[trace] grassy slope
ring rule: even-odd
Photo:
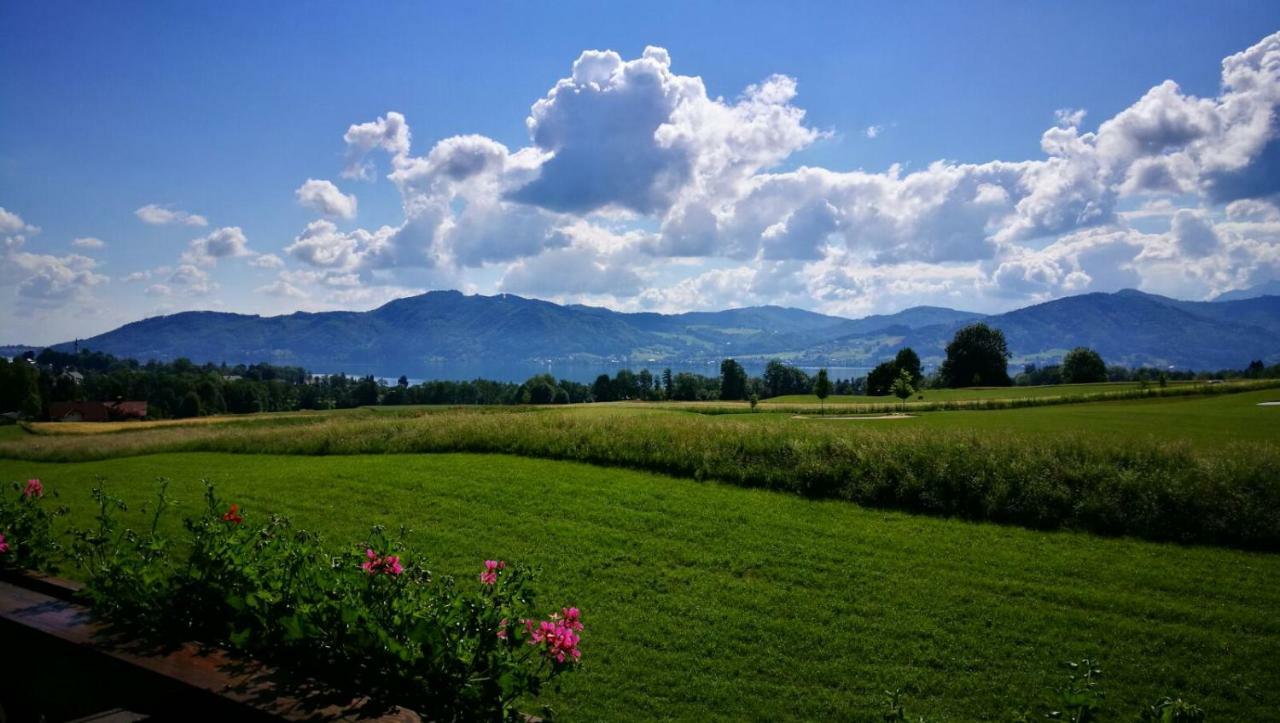
[[[71,465],[0,460],[0,481],[39,476],[72,505],[76,523],[88,523],[87,489],[98,474],[134,503],[147,498],[155,476],[170,476],[188,511],[198,506],[199,476],[216,480],[224,497],[246,504],[250,512],[289,511],[300,524],[323,531],[332,544],[358,539],[370,523],[409,524],[418,542],[434,551],[436,570],[470,578],[483,558],[499,556],[542,565],[543,606],[573,602],[585,607],[588,622],[587,665],[555,700],[569,720],[672,719],[878,719],[882,690],[907,686],[910,712],[940,720],[987,720],[1040,701],[1043,689],[1062,681],[1061,661],[1089,655],[1102,660],[1110,710],[1130,712],[1164,694],[1180,694],[1205,706],[1215,720],[1265,720],[1280,706],[1280,620],[1280,556],[1177,546],[941,520],[580,464],[495,456],[445,454],[316,458],[172,453]]]

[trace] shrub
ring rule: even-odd
[[[0,496],[0,569],[11,569],[18,568],[53,572],[57,570],[56,560],[61,547],[52,531],[53,520],[67,513],[65,506],[49,510],[45,490],[39,479],[30,479],[24,483],[14,482],[10,485],[14,493]],[[50,492],[50,496],[57,497],[56,492]]]
[[[531,569],[494,560],[486,561],[469,582],[433,576],[423,564],[423,556],[405,543],[405,531],[394,537],[375,527],[366,541],[341,552],[327,549],[316,534],[293,527],[287,518],[273,514],[259,521],[237,505],[223,503],[208,484],[203,515],[184,520],[185,537],[176,543],[160,535],[160,520],[172,507],[162,482],[147,531],[120,530],[115,517],[126,505],[99,484],[92,491],[99,508],[96,528],[75,531],[75,556],[88,575],[87,591],[95,611],[122,629],[156,642],[198,641],[223,645],[312,676],[338,691],[405,706],[432,720],[519,719],[515,705],[578,664],[581,614],[570,606],[548,616],[536,616]]]

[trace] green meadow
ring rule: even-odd
[[[572,602],[586,610],[585,665],[551,701],[565,720],[669,719],[674,720],[879,720],[884,690],[903,688],[910,713],[940,720],[1007,720],[1014,711],[1043,708],[1043,691],[1063,681],[1063,661],[1089,656],[1102,662],[1108,706],[1129,712],[1171,693],[1196,701],[1220,720],[1264,720],[1280,706],[1280,619],[1280,557],[1218,548],[1178,546],[938,519],[577,463],[467,454],[304,457],[186,453],[142,456],[89,463],[0,462],[4,479],[41,478],[74,508],[70,524],[90,525],[88,490],[98,475],[131,503],[135,522],[160,475],[175,480],[172,492],[192,513],[199,507],[200,477],[214,480],[224,498],[241,502],[251,514],[286,510],[300,525],[322,531],[332,545],[358,540],[371,524],[408,525],[438,571],[469,579],[487,557],[519,560],[541,566],[542,601],[549,607]]]
[[[473,578],[482,559],[514,559],[541,567],[541,605],[574,604],[586,611],[585,665],[548,699],[563,720],[882,720],[885,691],[900,689],[911,720],[1007,720],[1048,711],[1047,691],[1066,681],[1065,661],[1090,657],[1100,662],[1107,720],[1130,720],[1163,695],[1179,696],[1205,707],[1212,720],[1268,720],[1280,705],[1280,408],[1258,404],[1280,398],[1277,388],[1248,391],[981,410],[923,411],[891,420],[766,410],[712,415],[683,407],[626,403],[547,408],[386,408],[300,415],[259,415],[156,425],[0,427],[0,481],[40,477],[72,511],[62,526],[91,524],[90,488],[99,477],[130,503],[129,519],[140,524],[157,477],[169,478],[183,510],[197,512],[203,478],[253,515],[281,511],[335,545],[352,544],[374,524],[406,525],[436,573]]]

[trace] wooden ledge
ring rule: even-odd
[[[146,648],[112,635],[103,624],[93,619],[88,608],[74,601],[80,585],[56,578],[20,573],[0,582],[0,637],[6,649],[24,652],[9,658],[18,666],[27,651],[50,658],[89,656],[119,679],[113,690],[122,698],[116,702],[131,709],[191,720],[359,721],[367,723],[421,723],[417,713],[400,707],[373,709],[368,698],[335,700],[333,694],[312,681],[292,679],[271,667],[251,659],[235,656],[222,649],[188,644],[169,649]],[[66,680],[69,691],[76,691],[75,680]],[[28,669],[26,675],[37,675],[41,671]]]

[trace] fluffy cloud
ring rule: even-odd
[[[16,284],[16,293],[23,301],[41,307],[55,307],[71,302],[87,302],[92,288],[108,281],[107,277],[94,271],[98,264],[95,260],[76,254],[61,256],[15,252],[5,256],[5,270],[0,278],[4,282]]]
[[[376,272],[387,287],[397,275],[431,271],[490,279],[490,288],[564,300],[593,299],[621,308],[706,308],[734,303],[791,303],[843,314],[890,310],[909,303],[941,303],[988,309],[1065,294],[1132,286],[1196,296],[1274,278],[1280,220],[1280,37],[1280,32],[1223,61],[1221,91],[1214,97],[1191,96],[1172,80],[1158,84],[1117,114],[1089,129],[1084,109],[1059,108],[1040,138],[1041,156],[1022,160],[964,164],[940,161],[909,171],[895,165],[880,173],[787,165],[794,154],[829,135],[807,124],[794,78],[772,75],[729,99],[709,95],[701,78],[677,73],[667,51],[652,47],[630,60],[613,51],[585,51],[528,113],[529,145],[516,149],[477,134],[443,138],[422,155],[412,155],[408,121],[396,112],[348,128],[345,177],[373,178],[375,154],[384,153],[405,214],[397,225],[343,232],[327,218],[310,223],[285,251],[319,276],[294,288],[325,288],[333,277],[366,284]],[[355,200],[325,181],[310,181],[298,190],[299,200],[332,218],[354,217]],[[873,139],[884,129],[871,125],[862,132]]]
[[[350,233],[340,232],[332,222],[323,219],[311,222],[285,251],[296,259],[311,266],[344,270],[380,265],[391,261],[393,252],[389,242],[396,231],[387,226],[373,233],[360,228]]]
[[[155,204],[149,204],[135,210],[135,215],[143,222],[150,225],[170,225],[207,226],[209,221],[203,216],[190,213],[186,211],[166,208]]]
[[[218,284],[212,280],[209,273],[191,264],[182,264],[175,269],[168,279],[169,283],[186,291],[191,295],[203,295],[211,293],[219,288]]]
[[[0,234],[12,234],[25,233],[34,234],[39,232],[39,228],[28,224],[16,213],[8,211],[4,207],[0,207]]]
[[[52,309],[73,304],[83,306],[92,299],[91,291],[94,287],[109,282],[108,277],[95,271],[98,266],[97,260],[78,254],[60,256],[22,251],[28,235],[37,235],[41,228],[24,221],[20,215],[0,207],[0,239],[4,242],[0,249],[0,286],[8,293],[16,295],[18,301],[6,303],[6,307],[16,313]]]
[[[277,297],[301,299],[307,298],[308,295],[302,290],[283,280],[278,280],[271,284],[257,288],[257,292]]]
[[[277,255],[273,254],[260,254],[248,262],[250,266],[257,268],[268,269],[276,269],[283,268],[284,264],[284,260]]]
[[[100,249],[106,246],[105,242],[95,237],[83,237],[74,239],[71,243],[72,247],[83,249]]]
[[[191,240],[187,251],[182,255],[182,263],[210,267],[216,265],[218,259],[248,256],[252,256],[253,252],[248,249],[246,237],[240,227],[222,227],[205,236]]]
[[[396,112],[391,112],[371,122],[351,125],[344,136],[348,149],[346,165],[342,173],[343,177],[365,179],[371,179],[373,172],[373,166],[365,160],[368,153],[375,149],[381,149],[397,157],[406,156],[410,151],[410,131],[403,115]]]
[[[357,196],[343,194],[332,182],[324,180],[309,179],[295,191],[299,203],[326,216],[350,219],[356,217],[357,207]]]

